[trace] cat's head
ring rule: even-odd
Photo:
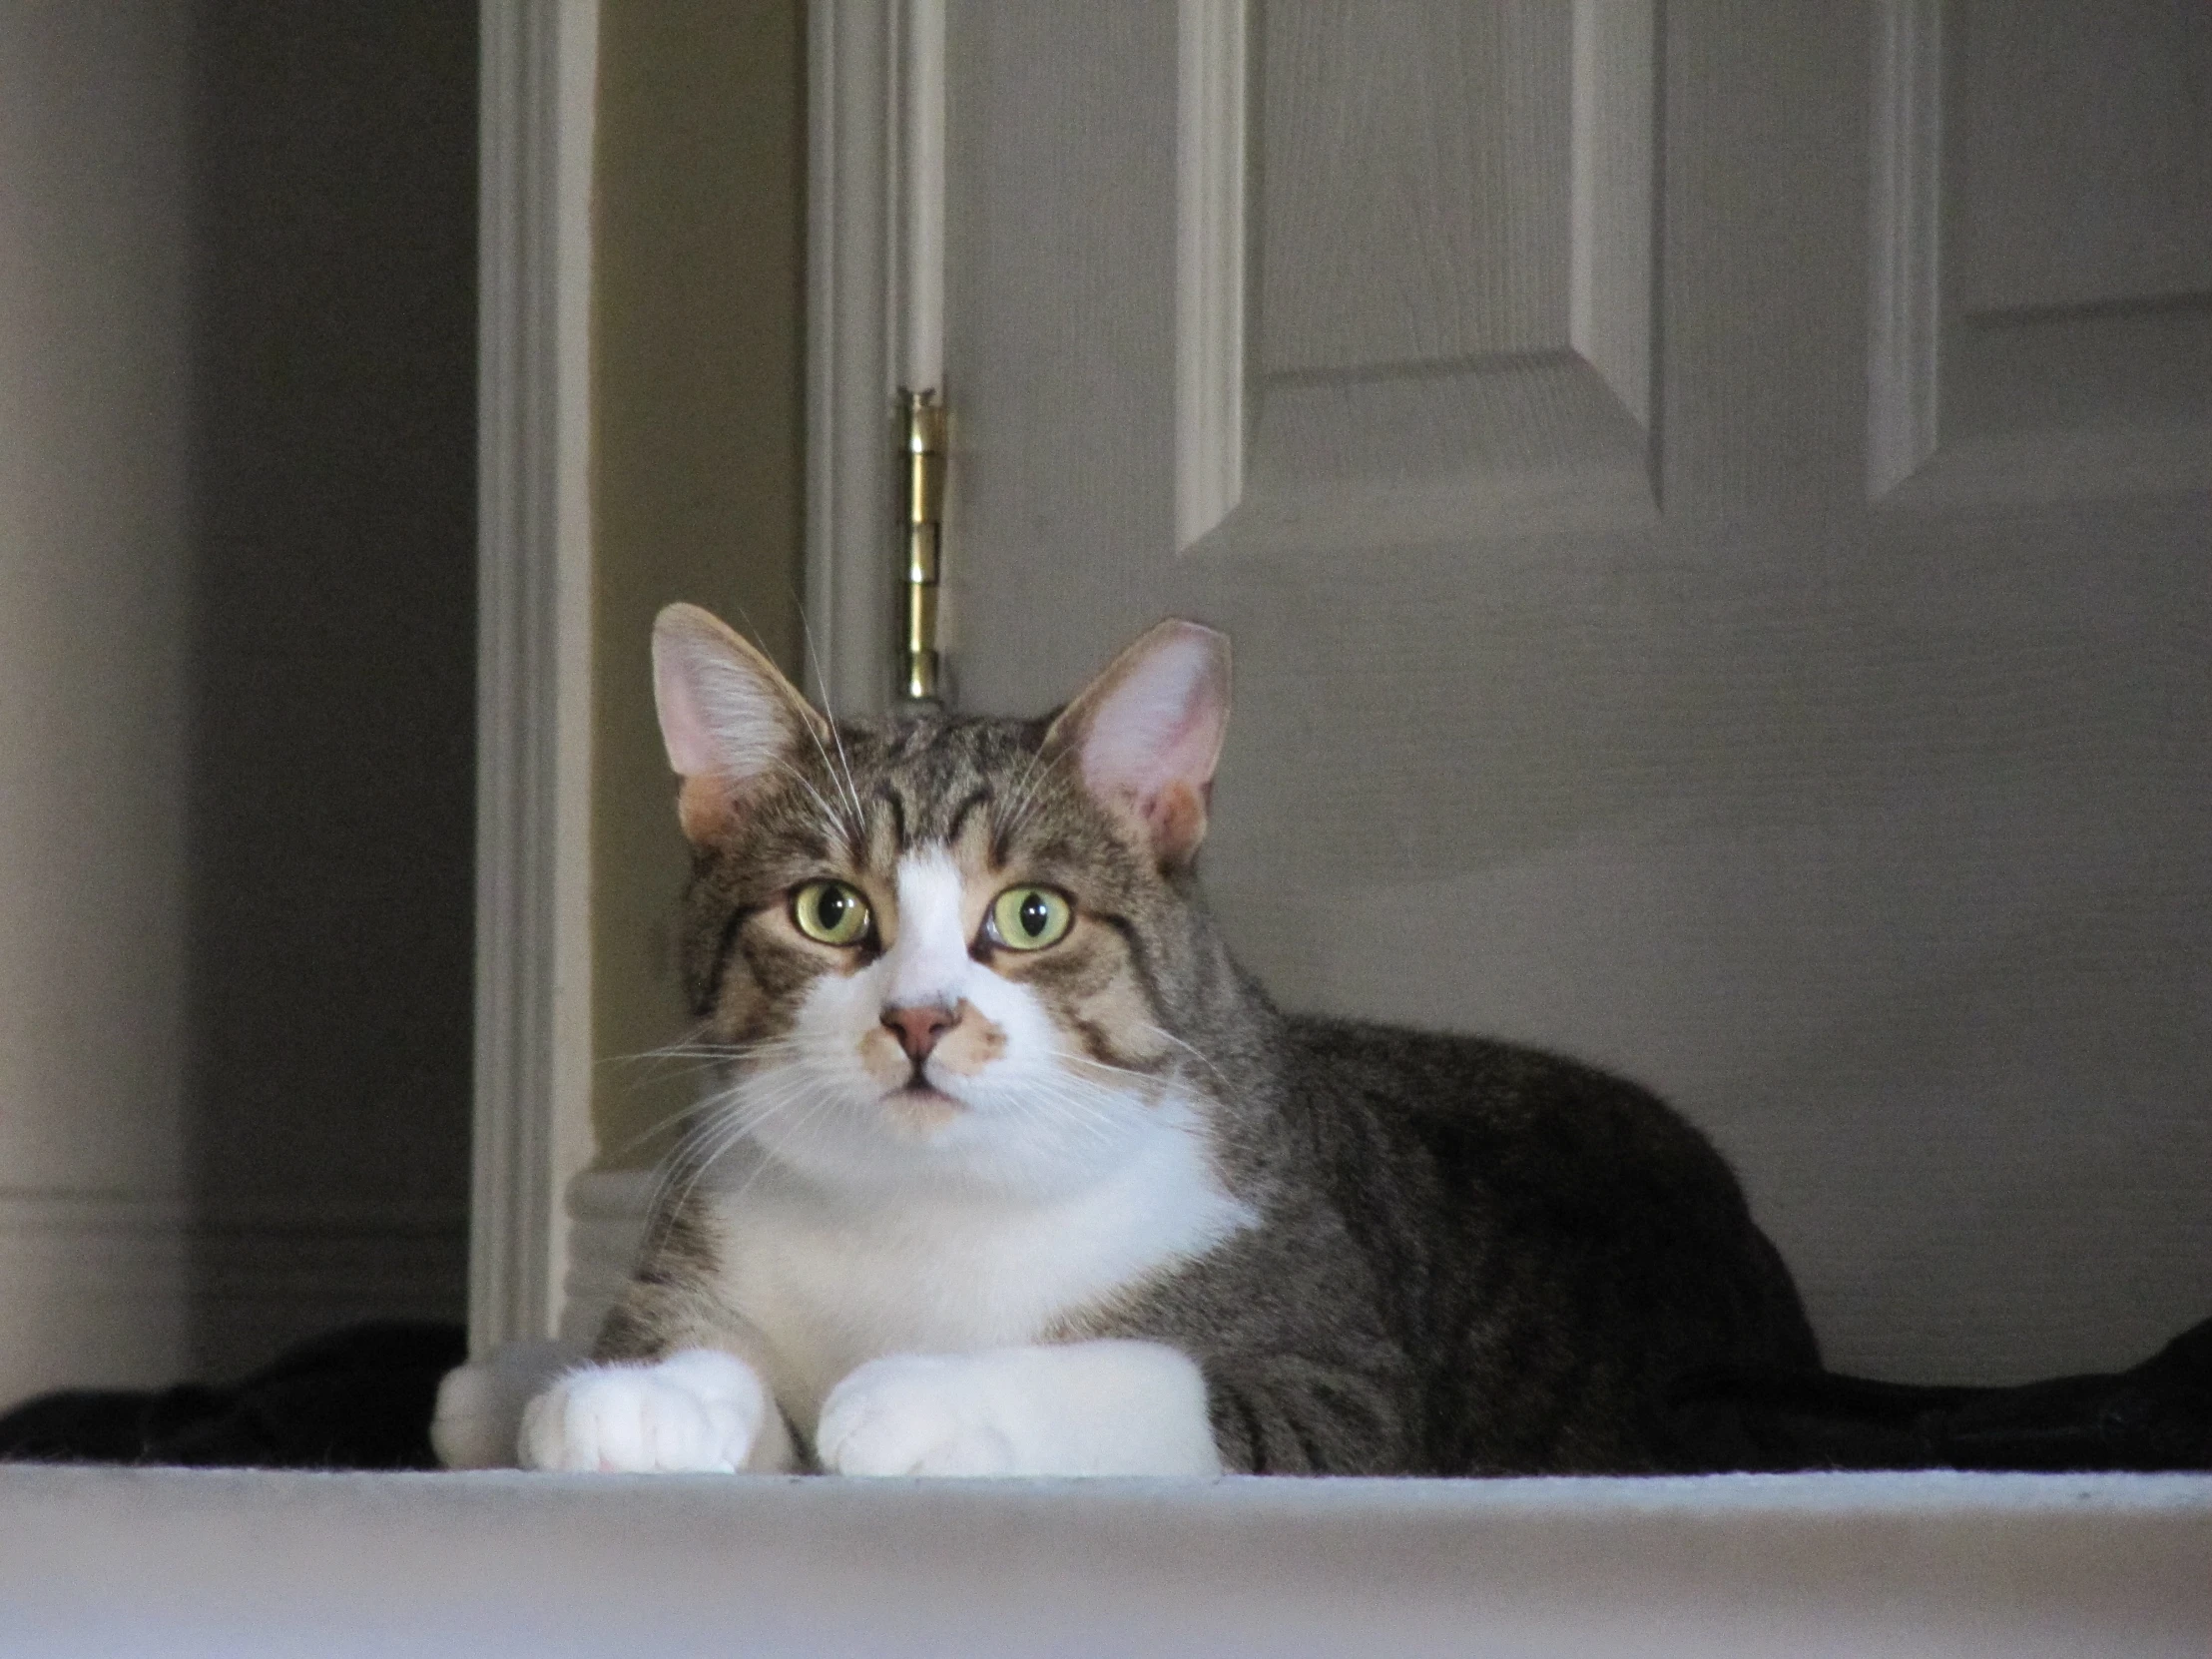
[[[1217,955],[1191,880],[1228,714],[1229,652],[1225,637],[1191,622],[1167,621],[1145,634],[1058,714],[1032,722],[925,715],[895,722],[829,722],[755,649],[704,610],[672,605],[655,626],[654,669],[662,733],[681,786],[678,815],[696,855],[686,923],[686,983],[706,1036],[736,1058],[721,1129],[820,1179],[861,1183],[962,1180],[1035,1191],[1083,1181],[1178,1108],[1177,1083],[1198,1062],[1180,1028]]]

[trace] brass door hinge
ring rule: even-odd
[[[916,702],[941,701],[938,637],[938,595],[941,570],[945,473],[945,410],[934,389],[902,391],[906,509],[903,530],[903,581],[904,623],[900,688],[903,699]]]

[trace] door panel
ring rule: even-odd
[[[1648,431],[1654,37],[1649,5],[1426,5],[1365,10],[1311,2],[1227,15],[1251,37],[1235,59],[1256,65],[1257,123],[1227,137],[1249,168],[1252,224],[1236,227],[1255,262],[1249,355],[1228,331],[1181,329],[1182,354],[1221,339],[1233,346],[1181,365],[1184,374],[1234,377],[1247,420],[1245,481],[1201,551],[1359,550],[1462,539],[1470,522],[1526,530],[1646,525],[1654,519]]]
[[[1367,7],[953,0],[950,29],[947,388],[955,412],[946,623],[960,700],[978,710],[1041,710],[1162,612],[1198,615],[1235,635],[1238,701],[1206,871],[1233,940],[1285,1002],[1536,1040],[1656,1084],[1721,1141],[1800,1278],[1835,1364],[1913,1379],[2000,1380],[2128,1363],[2212,1306],[2212,919],[2201,850],[2212,842],[2212,531],[2198,268],[2201,110],[2119,48],[2073,42],[2068,5],[1585,4]],[[2095,110],[2096,133],[2061,165],[2035,160],[2022,107]],[[2158,62],[2200,50],[2195,11],[2143,6]],[[2147,155],[2166,183],[2084,200]]]
[[[2190,0],[2118,0],[2093,8],[1999,0],[1968,0],[1950,5],[1945,21],[1958,35],[1948,96],[1957,103],[1959,302],[1972,315],[2212,294],[2212,14]]]
[[[2140,0],[2101,9],[1977,0],[1900,0],[1887,10],[1886,72],[1877,92],[1875,147],[1885,163],[1872,229],[1879,275],[1874,367],[1874,494],[1913,502],[2033,500],[2207,487],[2212,481],[2212,10],[2171,0]]]
[[[1264,376],[1445,365],[1467,357],[1540,355],[1566,346],[1571,11],[1541,2],[1468,7],[1443,0],[1364,12],[1311,1],[1271,6],[1263,17],[1257,371]]]

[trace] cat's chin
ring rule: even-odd
[[[968,1108],[960,1101],[926,1083],[910,1083],[890,1091],[882,1097],[882,1107],[887,1118],[896,1129],[918,1138],[926,1138],[946,1128],[967,1114]]]

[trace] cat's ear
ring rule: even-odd
[[[1225,737],[1230,701],[1230,646],[1226,635],[1187,620],[1168,620],[1157,625],[1129,647],[1055,719],[1045,739],[1047,749],[1075,749],[1083,782],[1091,797],[1135,826],[1147,838],[1164,867],[1187,865],[1206,832],[1210,788]]]
[[[813,740],[829,742],[828,724],[765,655],[709,612],[688,604],[672,604],[658,614],[652,640],[655,692],[661,732],[672,769],[685,780],[678,807],[685,833],[695,841],[708,840],[727,829],[749,790],[792,751]]]

